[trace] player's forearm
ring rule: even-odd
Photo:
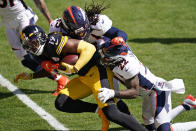
[[[128,90],[119,91],[115,91],[115,93],[114,97],[118,98],[127,99],[133,99],[137,97],[138,95],[138,91],[134,89],[126,89]]]
[[[135,77],[126,80],[124,84],[127,88],[127,90],[119,91],[115,91],[115,97],[120,98],[128,99],[132,99],[137,97],[139,93],[139,87],[140,89],[138,75],[133,76]]]
[[[33,73],[33,79],[41,78],[50,76],[50,73],[43,69],[38,72]]]
[[[52,19],[47,7],[44,1],[45,0],[34,0],[35,5],[37,6],[40,11],[45,17],[48,21],[49,22],[50,22],[54,19]]]

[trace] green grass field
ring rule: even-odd
[[[189,94],[196,96],[196,16],[196,0],[138,0],[109,0],[105,2],[110,4],[110,8],[103,13],[109,16],[113,21],[113,26],[117,27],[125,31],[129,35],[128,43],[135,54],[153,73],[168,80],[175,78],[181,78],[185,81],[186,91],[185,95],[172,94],[172,103],[174,107],[182,103],[185,97]],[[35,102],[71,130],[100,130],[101,126],[101,122],[97,115],[98,114],[89,113],[73,114],[60,112],[55,109],[54,104],[55,97],[50,94],[56,89],[56,82],[55,82],[45,78],[28,81],[21,81],[15,85],[19,88]],[[5,87],[0,86],[0,130],[5,131],[38,130],[55,130],[46,121],[41,118],[34,112],[30,108],[25,105]],[[23,67],[17,59],[8,44],[3,27],[0,27],[0,74],[13,83],[13,79],[17,73],[26,71],[30,72],[28,69]],[[62,11],[69,5],[78,5],[84,8],[84,1],[80,0],[46,0],[46,3],[50,11],[53,18],[61,17]],[[125,100],[135,117],[142,123],[141,112],[141,99],[139,96],[138,99],[130,100]],[[48,32],[49,25],[45,19],[35,6],[33,1],[24,1],[38,14],[39,18],[37,24],[44,28]],[[196,110],[188,112],[185,112],[178,116],[173,122],[177,122],[196,121]],[[110,130],[123,130],[123,128],[116,124],[111,123]],[[86,101],[95,102],[92,96],[84,99]],[[90,2],[90,0],[86,0],[86,2]]]

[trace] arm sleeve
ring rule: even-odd
[[[74,66],[78,71],[85,65],[88,63],[93,56],[96,51],[96,50],[95,46],[89,43],[82,40],[81,40],[78,45],[77,52],[77,53],[81,54],[80,55],[78,60]]]
[[[113,37],[118,37],[119,36],[123,38],[125,42],[126,42],[128,38],[127,34],[123,31],[117,28],[113,27],[112,27],[103,35],[111,39],[115,38]]]

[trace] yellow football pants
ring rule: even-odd
[[[85,76],[80,76],[72,79],[65,87],[65,88],[60,91],[60,94],[64,94],[70,97],[75,100],[77,99],[81,99],[87,97],[93,93],[94,96],[99,107],[100,108],[102,108],[108,105],[107,103],[104,104],[100,102],[97,96],[99,92],[98,89],[102,88],[101,87],[101,79],[104,78],[104,79],[107,78],[108,82],[109,85],[112,90],[114,86],[113,83],[113,78],[114,76],[112,72],[109,68],[106,68],[106,74],[107,75],[103,76],[103,72],[100,72],[100,71],[97,66],[93,66],[88,72]],[[115,98],[114,101],[116,102]]]

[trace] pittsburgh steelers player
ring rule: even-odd
[[[106,15],[102,15],[101,12],[107,8],[109,8],[108,7],[101,5],[104,3],[100,4],[97,4],[93,3],[90,5],[86,5],[85,7],[85,11],[79,7],[77,6],[70,6],[65,9],[62,14],[62,17],[56,19],[51,22],[49,32],[60,32],[64,35],[70,36],[70,37],[78,39],[88,41],[86,42],[93,43],[96,47],[96,41],[98,40],[103,36],[107,37],[111,39],[115,37],[120,36],[126,41],[128,38],[127,34],[123,31],[119,30],[119,29],[112,26],[112,22]],[[124,112],[125,113],[130,114],[128,107],[122,100],[118,100],[117,105],[120,111]],[[104,126],[104,124],[108,124],[110,123],[106,120],[102,121]],[[118,82],[115,78],[114,80],[118,85]],[[43,68],[47,67],[46,66],[45,67],[43,63]],[[46,61],[45,64],[49,64]]]
[[[128,49],[126,44],[122,37],[117,37],[109,41],[108,41],[100,48],[99,52],[101,56],[100,62],[103,66],[110,67],[116,77],[118,77],[125,85],[129,89],[120,91],[115,91],[107,88],[103,88],[99,89],[100,93],[99,92],[98,97],[103,104],[108,100],[115,97],[118,98],[124,98],[128,99],[135,98],[139,93],[142,97],[143,101],[142,110],[142,116],[145,125],[147,129],[151,131],[155,130],[160,131],[186,131],[196,129],[196,121],[187,122],[170,124],[171,121],[179,114],[187,110],[196,109],[196,100],[192,95],[188,95],[182,104],[172,109],[171,102],[171,91],[177,93],[183,94],[185,92],[184,87],[185,89],[182,79],[176,79],[169,81],[167,81],[162,78],[158,77],[151,73],[149,69],[141,63],[133,53]],[[151,90],[147,90],[143,88],[153,89]]]
[[[98,91],[101,87],[114,88],[113,75],[110,69],[99,65],[98,64],[99,55],[94,45],[91,44],[82,40],[78,40],[70,38],[61,35],[57,33],[53,33],[48,35],[45,34],[41,27],[34,25],[31,26],[28,26],[23,29],[20,36],[21,36],[23,48],[32,53],[43,58],[45,60],[52,60],[51,64],[60,62],[63,57],[70,53],[73,54],[79,54],[79,58],[75,65],[70,65],[66,63],[61,63],[60,65],[54,64],[53,65],[58,67],[57,70],[64,73],[68,75],[76,74],[80,75],[72,79],[59,93],[60,93],[57,97],[55,103],[55,107],[59,110],[65,112],[73,113],[90,112],[96,112],[97,108],[101,109],[105,115],[109,120],[122,126],[128,129],[135,131],[147,131],[133,116],[120,112],[116,105],[116,99],[111,99],[103,104],[97,97]],[[19,79],[28,80],[43,77],[43,74],[33,73],[24,73],[16,77],[15,81],[18,81]],[[79,100],[86,97],[92,94],[95,97],[97,104],[90,103]],[[102,127],[103,131],[108,129],[108,127]]]

